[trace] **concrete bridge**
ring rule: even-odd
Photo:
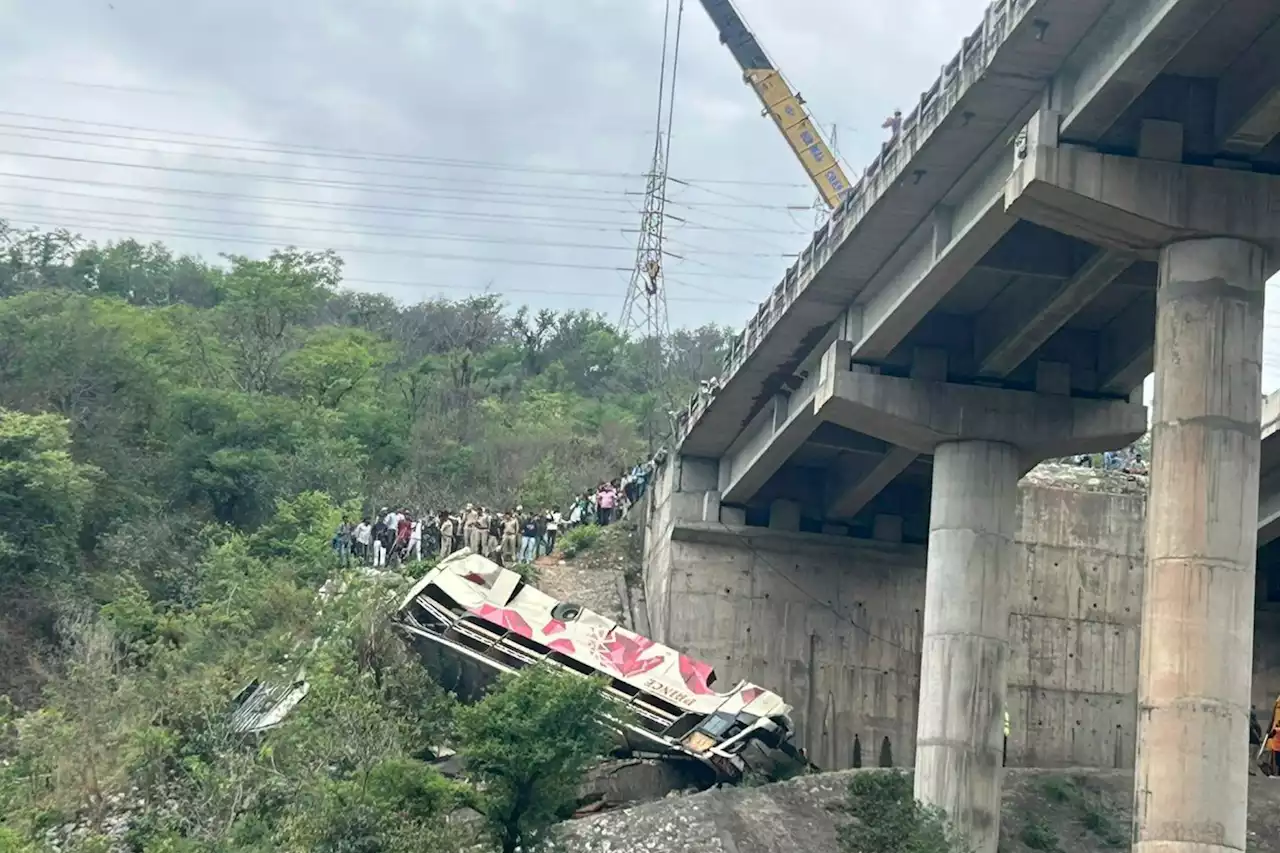
[[[1245,849],[1245,774],[1256,542],[1280,535],[1280,470],[1260,448],[1263,283],[1280,260],[1280,5],[1273,0],[997,0],[830,222],[819,231],[738,339],[716,394],[693,402],[681,425],[676,465],[701,483],[698,505],[673,500],[671,512],[715,524],[750,525],[927,546],[915,759],[917,796],[947,809],[986,853],[995,853],[1009,643],[1007,629],[1018,477],[1043,458],[1122,447],[1148,428],[1140,384],[1154,370],[1156,384],[1138,699],[1135,850]]]

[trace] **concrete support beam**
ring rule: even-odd
[[[1008,594],[1012,579],[1019,450],[1010,444],[982,441],[962,441],[939,445],[935,454],[927,561],[915,771],[915,795],[920,801],[942,807],[978,853],[995,853],[999,835],[1003,721],[1008,657]]]
[[[818,372],[810,376],[792,396],[775,400],[772,417],[757,417],[755,431],[747,438],[739,438],[721,464],[720,488],[722,502],[742,505],[758,492],[808,438],[822,422],[813,406],[814,390],[826,376],[849,369],[851,342],[837,339],[819,359]]]
[[[999,188],[1011,165],[1011,158],[999,160],[990,175],[974,192],[970,204],[949,214],[950,241],[939,252],[931,241],[926,248],[929,258],[927,262],[907,264],[892,280],[885,283],[861,308],[860,336],[854,346],[853,355],[860,360],[874,361],[884,359],[920,321],[1000,240],[1015,224],[1016,218],[1006,215],[999,197]]]
[[[1010,232],[1008,236],[982,258],[976,266],[981,269],[1027,278],[1044,278],[1058,280],[1069,278],[1079,267],[1085,258],[1081,256],[1079,244],[1069,237],[1037,227],[1030,223],[1019,222]]]
[[[1202,236],[1230,234],[1268,248],[1280,247],[1280,176],[1103,154],[1078,148],[1041,146],[1029,149],[1005,187],[1006,208],[1009,213],[1111,249],[1154,259],[1161,246]]]
[[[868,470],[862,470],[849,477],[829,501],[826,508],[826,517],[837,519],[853,518],[864,508],[917,457],[917,452],[903,447],[894,447]]]
[[[1152,371],[1153,357],[1153,338],[1155,298],[1153,294],[1145,294],[1135,300],[1107,324],[1100,334],[1098,345],[1098,389],[1104,393],[1123,395],[1138,387]]]
[[[1096,142],[1124,113],[1192,38],[1225,4],[1226,0],[1128,0],[1114,5],[1094,31],[1099,34],[1086,53],[1070,59],[1059,84],[1065,113],[1061,134],[1065,141]]]
[[[799,448],[820,422],[814,415],[811,398],[797,403],[785,419],[775,429],[771,422],[747,452],[725,456],[729,466],[727,474],[722,480],[722,500],[729,503],[744,503],[758,491]]]
[[[1280,134],[1280,63],[1275,60],[1280,54],[1280,20],[1277,20],[1231,67],[1218,81],[1215,124],[1220,152],[1249,157],[1259,154]]]
[[[799,503],[787,500],[775,500],[770,505],[768,525],[770,529],[796,532],[800,529],[801,508]]]
[[[878,541],[898,543],[903,542],[903,517],[899,515],[878,514],[873,518],[872,538]]]
[[[1259,489],[1257,546],[1262,547],[1280,537],[1280,470],[1276,470],[1261,479]]]
[[[1046,294],[1030,315],[1004,316],[997,304],[978,318],[975,334],[980,374],[995,377],[1005,377],[1025,361],[1073,316],[1132,265],[1134,258],[1129,254],[1101,249],[1054,292]]]
[[[984,440],[1011,443],[1021,448],[1025,457],[1039,459],[1113,449],[1137,439],[1146,431],[1146,407],[1119,400],[1091,400],[1031,392],[915,380],[847,371],[839,373],[818,389],[814,400],[815,416],[920,453],[930,453],[941,443],[960,440]]]
[[[1247,761],[1260,444],[1262,330],[1267,262],[1265,250],[1239,239],[1213,238],[1175,243],[1162,250],[1157,312],[1152,474],[1148,512],[1148,540],[1139,673],[1133,850],[1137,853],[1195,853],[1246,849]]]

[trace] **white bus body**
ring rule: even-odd
[[[458,667],[459,689],[474,694],[493,676],[543,662],[585,676],[603,676],[607,695],[628,711],[610,721],[633,751],[690,757],[713,769],[719,781],[737,781],[748,768],[743,753],[747,746],[762,747],[768,764],[776,766],[779,750],[791,763],[804,761],[792,745],[791,707],[777,694],[744,681],[723,692],[713,689],[715,675],[711,666],[639,635],[594,612],[553,598],[525,583],[519,575],[465,549],[445,559],[414,586],[398,610],[395,622],[426,649],[440,651]]]

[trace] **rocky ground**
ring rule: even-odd
[[[799,849],[811,853],[840,853],[835,835],[842,818],[832,807],[842,800],[850,774],[875,771],[858,770],[815,775],[755,788],[728,788],[681,796],[568,822],[555,846],[556,853],[790,853]],[[1100,853],[1127,849],[1132,791],[1132,774],[1113,771],[1040,770],[1009,769],[1006,774],[1000,853]],[[1252,853],[1280,853],[1280,780],[1251,777],[1248,849]]]
[[[1128,474],[1121,471],[1110,471],[1057,462],[1045,462],[1038,465],[1024,476],[1023,483],[1050,488],[1059,488],[1113,494],[1146,494],[1149,477],[1145,474]]]

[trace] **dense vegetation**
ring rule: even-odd
[[[882,770],[854,774],[850,780],[844,801],[836,809],[850,820],[839,827],[838,838],[840,848],[847,853],[971,853],[972,847],[965,838],[954,830],[943,811],[917,801],[913,794],[913,779],[908,773],[898,770]]]
[[[213,263],[130,241],[97,246],[65,232],[15,232],[0,224],[0,667],[0,693],[13,697],[0,717],[0,851],[135,849],[151,851],[426,851],[456,849],[472,831],[488,832],[497,848],[533,844],[570,803],[581,769],[603,746],[582,722],[599,696],[590,682],[526,677],[492,694],[484,712],[456,708],[391,633],[384,617],[404,581],[348,578],[344,593],[317,599],[317,589],[337,571],[328,541],[339,519],[390,503],[428,510],[462,503],[549,505],[642,457],[648,435],[667,431],[667,411],[720,362],[725,333],[712,326],[666,340],[663,388],[646,389],[642,358],[653,342],[623,340],[604,318],[589,313],[512,310],[495,294],[402,306],[383,296],[342,290],[342,262],[332,254],[283,250],[262,259],[228,257]],[[228,699],[254,678],[291,679],[304,669],[312,691],[281,728],[253,741],[233,734]],[[483,784],[467,785],[443,779],[425,760],[431,747],[455,743]],[[444,820],[463,804],[482,815],[474,824]]]

